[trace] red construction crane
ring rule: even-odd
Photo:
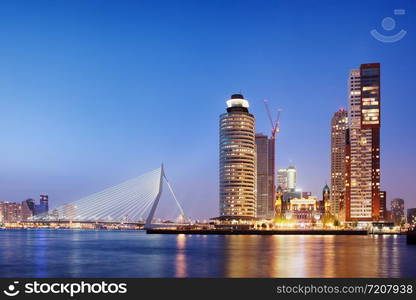
[[[271,126],[271,135],[272,139],[275,139],[276,135],[276,133],[280,132],[280,114],[282,110],[280,109],[278,109],[277,114],[277,116],[275,120],[273,120],[271,112],[269,108],[267,100],[263,100],[268,116]]]

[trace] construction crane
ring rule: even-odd
[[[280,132],[280,115],[282,110],[280,109],[278,109],[276,118],[274,121],[270,110],[270,109],[268,105],[268,101],[267,100],[263,100],[266,110],[271,126],[271,136],[274,141],[277,133]]]

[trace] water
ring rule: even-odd
[[[249,236],[149,235],[142,231],[68,230],[0,230],[0,277],[7,277],[416,277],[416,246],[406,244],[405,236],[300,236],[296,235],[264,236]]]

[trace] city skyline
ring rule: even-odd
[[[9,25],[14,38],[1,36],[4,45],[2,63],[0,100],[3,107],[0,120],[5,146],[0,151],[2,168],[1,173],[0,200],[20,202],[43,193],[49,194],[51,207],[73,201],[108,186],[152,169],[163,161],[177,193],[187,211],[200,218],[217,215],[218,200],[217,151],[217,115],[223,111],[223,100],[231,94],[241,91],[250,102],[253,113],[256,117],[256,132],[269,133],[269,126],[262,102],[266,97],[273,109],[282,108],[282,130],[277,137],[276,151],[277,169],[293,165],[297,167],[298,186],[318,196],[325,183],[330,183],[329,123],[333,113],[341,107],[346,107],[348,72],[361,63],[376,61],[381,62],[383,104],[381,141],[382,189],[387,191],[387,204],[394,198],[404,198],[407,208],[416,206],[410,187],[416,176],[413,169],[415,141],[411,138],[415,128],[410,115],[416,106],[412,98],[416,89],[411,84],[415,63],[411,58],[415,38],[410,34],[397,44],[382,44],[367,33],[400,4],[400,0],[393,6],[383,4],[381,11],[357,10],[358,3],[345,8],[354,15],[365,14],[368,18],[337,30],[327,27],[341,15],[325,13],[332,7],[312,7],[309,13],[296,11],[296,4],[261,4],[262,13],[270,18],[258,19],[259,24],[229,24],[227,18],[233,11],[255,18],[248,10],[254,1],[233,6],[227,3],[216,16],[215,4],[204,4],[193,17],[184,5],[172,13],[168,4],[166,11],[158,12],[149,3],[142,8],[159,16],[169,16],[166,21],[152,28],[156,32],[154,37],[144,28],[151,20],[136,21],[127,9],[116,5],[76,4],[101,8],[90,22],[86,14],[79,16],[81,25],[70,28],[66,22],[77,9],[59,3],[49,8],[34,6],[47,16],[57,15],[32,26],[28,26],[39,17],[28,11],[23,14],[17,4],[2,4],[2,22]],[[182,46],[169,46],[169,39],[195,35],[186,22],[167,28],[169,21],[183,15],[189,17],[187,22],[200,26],[202,40],[196,37]],[[218,17],[219,27],[228,29],[214,38],[211,21],[198,22],[199,14]],[[415,25],[411,18],[404,17],[397,22],[410,31]],[[316,22],[314,30],[323,35],[311,37],[313,31],[305,25],[312,19]],[[291,23],[290,18],[299,14],[307,20],[298,24]],[[104,21],[119,25],[116,30],[108,32]],[[241,51],[232,55],[227,54],[235,47],[227,43],[239,44]],[[343,48],[330,39],[334,36],[344,39]],[[133,36],[129,28],[135,24],[142,30]],[[183,61],[165,69],[164,64],[179,59]],[[360,40],[355,47],[345,46],[354,39]],[[403,8],[410,10],[414,6],[404,0]],[[13,17],[21,21],[20,25],[10,25]],[[151,44],[147,48],[140,42],[140,38]],[[47,27],[53,28],[47,34],[42,31]],[[250,35],[241,34],[241,30],[251,31]],[[96,38],[86,42],[91,33]],[[121,22],[121,16],[131,17]],[[294,51],[300,43],[303,49]],[[151,60],[147,64],[140,56]],[[284,5],[285,15],[279,12]],[[221,53],[214,51],[220,45]],[[30,53],[22,50],[29,47]],[[302,89],[295,88],[301,83]]]

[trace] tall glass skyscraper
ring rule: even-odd
[[[227,102],[227,112],[220,116],[220,168],[219,172],[220,190],[220,205],[219,209],[221,218],[249,218],[256,217],[256,157],[255,134],[255,119],[253,115],[248,112],[249,102],[240,94],[234,94]]]
[[[346,215],[346,221],[370,221],[382,219],[380,212],[380,63],[372,63],[370,64],[362,64],[359,69],[351,71],[349,81],[349,104],[348,115],[349,127],[346,142],[346,185],[345,189]]]

